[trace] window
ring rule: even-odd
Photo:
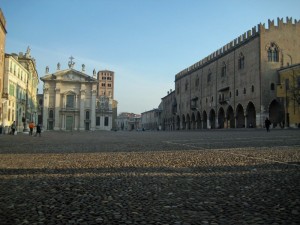
[[[275,90],[275,86],[274,83],[271,83],[270,88],[273,92]]]
[[[111,84],[109,82],[108,87],[111,87]]]
[[[244,88],[243,93],[246,94],[246,88]]]
[[[253,84],[251,88],[252,92],[254,92],[254,86]]]
[[[54,117],[53,110],[49,110],[49,119],[53,119]]]
[[[100,117],[96,117],[96,126],[100,126]]]
[[[188,89],[188,81],[186,81],[185,86],[185,91],[189,90]]]
[[[298,76],[297,79],[297,86],[299,89],[300,85],[300,76]]]
[[[74,95],[67,95],[66,108],[74,108]]]
[[[244,56],[241,52],[238,60],[238,69],[243,69],[244,67]]]
[[[90,119],[90,115],[89,111],[86,111],[86,115],[85,116],[86,120],[89,120]]]
[[[207,77],[207,82],[209,83],[211,80],[212,73],[211,73],[210,69],[209,69]]]
[[[104,126],[108,126],[109,120],[109,118],[107,117],[105,117],[105,122]]]
[[[236,90],[236,96],[238,96],[238,90]]]
[[[224,61],[221,69],[221,75],[222,77],[226,76],[226,64]]]
[[[199,85],[199,77],[197,77],[195,81],[195,86],[198,87]]]
[[[268,49],[268,61],[271,62],[279,62],[278,52],[278,48],[275,43],[271,43],[270,47]]]
[[[105,87],[105,83],[101,83],[101,86],[104,87]]]

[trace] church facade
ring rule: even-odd
[[[82,71],[78,71],[73,68],[74,64],[71,59],[69,65],[69,69],[60,70],[60,65],[58,64],[56,72],[50,74],[48,68],[46,68],[46,75],[41,78],[44,83],[43,115],[43,129],[48,130],[77,131],[92,130],[90,131],[99,130],[111,130],[112,126],[112,116],[111,107],[112,103],[110,99],[105,97],[105,96],[97,98],[97,89],[98,81],[96,78],[96,73],[94,69],[93,77],[86,74],[85,72],[84,65],[82,65]]]

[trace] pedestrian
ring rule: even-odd
[[[29,135],[32,136],[33,134],[33,132],[34,124],[32,120],[29,124],[29,130],[30,128]]]
[[[16,126],[15,121],[14,121],[11,126],[11,134],[14,135],[15,133]]]
[[[36,137],[39,133],[39,137],[41,137],[41,128],[40,124],[37,124],[36,129],[36,133],[35,135]]]
[[[268,116],[265,120],[265,125],[267,132],[270,132],[269,128],[270,128],[271,123],[269,119],[268,120]]]

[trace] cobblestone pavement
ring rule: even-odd
[[[13,136],[0,134],[0,224],[48,224],[138,224],[163,224],[176,225],[209,224],[213,225],[222,224],[300,224],[300,130],[273,130],[269,133],[261,129],[238,129],[236,130],[217,130],[182,132],[83,132],[79,133],[57,132],[44,132],[41,137],[33,137],[23,134]]]

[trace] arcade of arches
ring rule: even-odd
[[[209,111],[202,111],[204,112],[195,111],[190,114],[177,115],[171,118],[164,120],[164,126],[165,130],[187,130],[206,129],[210,128],[211,129],[220,128],[218,129],[229,128],[255,128],[261,124],[257,124],[257,114],[256,109],[253,103],[249,102],[245,108],[239,103],[235,109],[230,105],[226,108],[220,107],[217,112],[213,108]],[[284,116],[284,108],[282,104],[276,100],[273,100],[269,106],[269,112],[268,116],[274,126],[280,125],[284,124],[285,117]],[[262,118],[264,122],[265,118]]]

